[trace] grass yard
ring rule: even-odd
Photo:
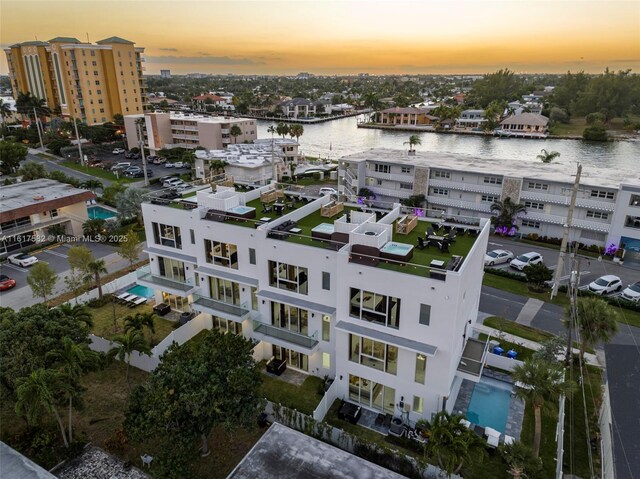
[[[275,377],[264,374],[262,375],[263,382],[260,391],[262,396],[273,402],[278,403],[306,414],[311,415],[319,403],[323,396],[320,392],[323,382],[321,378],[314,376],[308,376],[300,387]],[[263,370],[265,366],[261,366]]]
[[[568,124],[558,123],[554,123],[552,126],[550,131],[551,135],[564,136],[573,136],[582,137],[583,132],[586,127],[586,122],[584,117],[570,119]]]
[[[83,166],[74,162],[66,161],[59,163],[64,166],[80,172],[88,174],[93,176],[97,178],[104,179],[112,181],[118,181],[121,183],[128,183],[138,181],[137,179],[124,177],[121,175],[119,179],[115,174],[109,171],[99,168],[91,167],[87,166]]]
[[[507,341],[493,336],[490,338],[493,340],[499,341],[500,345],[504,350],[504,355],[506,356],[507,351],[512,350],[516,351],[518,353],[516,359],[522,361],[526,361],[532,357],[534,351],[519,344],[519,343]],[[481,333],[479,335],[479,339],[484,340],[488,338],[488,334]],[[492,353],[492,350],[489,352]]]
[[[553,403],[547,403],[542,409],[542,432],[541,439],[540,456],[543,466],[543,472],[542,477],[550,478],[555,477],[556,460],[557,454],[556,432],[558,417],[558,402]],[[521,435],[521,441],[533,447],[534,435],[534,411],[532,406],[528,403],[526,403]]]
[[[524,325],[513,322],[500,317],[495,316],[484,319],[483,324],[485,325],[522,338],[541,343],[553,337],[553,334]]]
[[[117,303],[109,303],[99,308],[89,308],[94,321],[93,333],[104,338],[111,339],[118,334],[122,334],[124,325],[124,318],[129,315],[134,315],[137,313],[147,313],[152,311],[152,306],[148,304],[142,305],[135,308],[130,308],[125,305]],[[155,325],[155,334],[151,334],[149,330],[145,328],[144,333],[147,340],[153,345],[157,344],[169,334],[173,330],[174,323],[155,315],[154,321]],[[117,332],[114,332],[114,315],[116,319]]]

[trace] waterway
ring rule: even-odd
[[[578,161],[589,166],[627,169],[632,171],[640,169],[640,142],[620,141],[601,143],[589,143],[578,140],[566,140],[554,139],[536,140],[465,135],[428,133],[417,133],[421,137],[422,145],[415,147],[419,151],[447,152],[472,155],[482,158],[535,159],[543,147],[548,151],[557,151],[562,154],[557,161],[570,163]],[[351,117],[318,124],[304,125],[304,134],[300,139],[301,149],[305,155],[327,158],[337,159],[344,155],[374,148],[405,149],[409,147],[403,144],[412,133],[373,129],[357,128],[357,117]],[[266,130],[273,122],[258,121],[258,138],[267,138],[271,136]]]

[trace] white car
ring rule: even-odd
[[[165,168],[172,168],[174,167],[174,163],[168,162],[167,161],[164,165]]]
[[[191,185],[190,185],[186,183],[180,183],[176,185],[175,185],[170,189],[174,191],[175,192],[182,192],[192,188]]]
[[[622,289],[622,283],[620,278],[614,275],[606,275],[598,278],[594,281],[588,285],[588,290],[593,293],[601,295],[619,291]]]
[[[10,263],[16,265],[23,267],[27,267],[32,265],[38,262],[38,259],[34,256],[27,254],[23,253],[19,253],[10,256],[7,258]]]
[[[511,261],[514,257],[513,253],[509,251],[505,250],[493,250],[486,253],[484,261],[485,266],[492,266],[498,264],[505,263]]]
[[[121,148],[115,148],[111,153],[115,155],[122,154],[126,153],[126,150]]]
[[[174,168],[183,168],[185,166],[183,162],[179,161],[178,162],[174,162],[173,165]]]
[[[621,296],[624,300],[635,302],[640,302],[640,280],[638,282],[631,284],[626,288],[622,291]]]
[[[529,252],[518,256],[510,261],[510,267],[517,269],[521,271],[526,267],[532,265],[542,263],[543,259],[542,255],[536,252]]]
[[[321,187],[319,191],[320,195],[324,196],[331,195],[338,195],[338,193],[336,189],[329,187]]]
[[[173,187],[183,183],[185,182],[181,179],[177,177],[172,177],[168,179],[167,179],[162,183],[164,187]]]

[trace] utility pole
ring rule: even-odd
[[[144,186],[148,187],[149,185],[146,160],[144,149],[145,147],[144,142],[143,131],[142,127],[144,120],[140,119],[136,121],[136,125],[138,136],[142,162],[144,178]]]
[[[41,133],[39,118],[36,111],[36,110],[35,106],[33,109],[35,121],[36,121],[36,125],[39,137],[41,147],[44,152],[44,145],[42,131]]]
[[[551,293],[551,300],[557,295],[560,279],[562,275],[564,267],[564,261],[566,253],[573,216],[582,170],[582,165],[578,162],[577,169],[577,173],[572,191],[570,203],[563,234],[557,266],[555,272],[554,281]]]
[[[79,161],[81,165],[84,164],[84,160],[81,143],[78,129],[76,119],[74,116],[73,120],[72,118],[75,131],[78,148],[79,154]]]
[[[580,280],[581,267],[580,258],[576,258],[577,266],[575,272],[572,268],[569,286],[570,302],[570,310],[567,347],[565,359],[565,364],[568,368],[571,363],[573,340],[573,330],[576,326],[577,312],[577,305],[578,287]]]

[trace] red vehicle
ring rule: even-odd
[[[16,286],[16,281],[13,279],[5,275],[0,275],[0,291],[2,291],[10,289]]]

